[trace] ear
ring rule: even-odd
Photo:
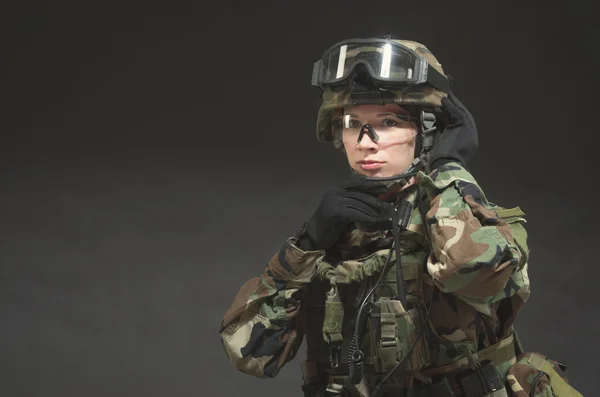
[[[343,143],[341,139],[341,136],[336,136],[333,125],[331,125],[330,128],[330,135],[332,139],[332,142],[335,148],[338,149],[339,149],[345,152],[345,149]]]

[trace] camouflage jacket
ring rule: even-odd
[[[415,203],[418,191],[425,197],[422,212],[414,205],[407,230],[403,232],[401,255],[408,295],[417,303],[419,314],[425,306],[431,311],[427,318],[429,329],[419,351],[420,363],[412,363],[420,369],[440,367],[463,356],[463,346],[477,352],[494,344],[509,335],[516,316],[529,296],[529,280],[527,274],[527,248],[524,240],[516,241],[510,227],[511,222],[525,223],[521,216],[499,217],[496,205],[488,201],[479,185],[469,172],[455,163],[448,163],[429,175],[418,173],[416,183],[401,192],[406,200]],[[297,237],[291,237],[271,259],[261,275],[246,281],[222,319],[220,334],[225,351],[233,366],[243,372],[259,378],[274,377],[297,353],[305,335],[307,339],[307,360],[325,361],[327,344],[322,336],[325,293],[329,288],[329,282],[323,274],[333,275],[345,306],[356,307],[357,297],[365,295],[361,284],[369,284],[382,268],[389,251],[390,233],[362,231],[357,227],[347,233],[331,251],[303,251],[297,247]],[[344,324],[343,339],[349,339],[353,324]],[[395,289],[394,268],[385,280]],[[386,289],[380,288],[377,295],[384,295]]]

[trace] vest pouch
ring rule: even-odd
[[[582,394],[573,388],[568,382],[568,380],[560,375],[557,370],[560,367],[558,362],[538,353],[527,352],[517,356],[517,362],[508,369],[506,380],[510,397],[582,397]]]
[[[416,310],[405,311],[400,301],[388,298],[383,296],[373,304],[370,322],[369,342],[373,356],[373,364],[376,372],[385,372],[391,370],[402,360],[399,370],[417,371],[428,365],[428,359],[427,346],[422,335],[415,344],[418,334],[414,319],[419,318]],[[414,342],[414,347],[409,351],[410,347]]]
[[[500,218],[508,223],[515,242],[521,252],[522,259],[521,260],[521,267],[528,262],[529,257],[528,236],[527,231],[523,225],[526,223],[525,214],[519,207],[510,208],[506,208],[498,206],[493,206],[494,209]]]

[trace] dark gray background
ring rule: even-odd
[[[371,2],[327,1],[200,2],[76,3],[28,4],[19,1],[2,11],[2,92],[7,94],[3,114],[0,184],[0,396],[186,396],[201,395],[300,396],[299,356],[273,380],[256,380],[231,368],[221,348],[218,331],[221,318],[243,281],[260,273],[273,253],[312,213],[325,189],[347,175],[346,161],[330,147],[317,143],[314,134],[319,94],[310,84],[312,64],[325,48],[344,38],[389,34],[425,43],[456,79],[456,92],[477,119],[481,146],[471,168],[491,200],[505,206],[519,205],[527,214],[532,254],[530,265],[533,294],[517,323],[527,349],[545,353],[570,365],[568,377],[587,396],[597,379],[598,333],[596,281],[598,227],[595,212],[597,159],[594,141],[597,95],[596,24],[590,5],[579,0],[536,6],[504,1]]]

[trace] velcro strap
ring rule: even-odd
[[[526,214],[519,208],[521,207],[516,207],[508,209],[501,208],[503,209],[496,209],[496,212],[500,218],[519,217],[523,216]]]
[[[344,318],[344,307],[340,299],[334,275],[330,274],[329,280],[331,285],[331,289],[327,294],[325,305],[324,318],[322,328],[323,338],[327,343],[334,342],[339,342],[343,341],[342,331]]]
[[[554,368],[553,364],[549,361],[545,360],[542,366],[541,370],[547,374],[550,380],[550,384],[552,389],[553,394],[557,397],[583,397],[581,393],[580,393],[567,383],[564,378],[559,375]]]
[[[497,366],[507,361],[514,362],[516,361],[514,338],[513,334],[495,344],[476,352],[480,361],[488,359],[492,361],[493,364]],[[453,362],[443,366],[422,371],[423,374],[430,377],[449,373],[461,368],[468,366],[469,362],[467,357],[463,357]]]
[[[397,326],[395,313],[381,313],[380,323],[381,335],[381,347],[396,347],[396,342]]]
[[[497,366],[510,360],[512,363],[516,362],[516,355],[515,350],[514,335],[511,334],[510,336],[502,340],[497,343],[486,348],[478,352],[478,356],[480,361],[486,360],[487,359],[491,360],[493,364]]]
[[[539,371],[542,371],[545,363],[546,361],[546,357],[538,354],[533,353],[535,354],[531,354],[527,361],[530,366]]]
[[[384,370],[393,367],[397,361],[396,358],[398,353],[397,338],[397,325],[396,312],[393,301],[389,300],[382,300],[380,304],[380,345],[378,351],[380,362],[380,364]]]
[[[342,328],[344,316],[344,310],[342,302],[336,301],[328,301],[325,302],[325,316],[322,329],[326,343],[330,341],[339,342],[343,341],[342,332]]]

